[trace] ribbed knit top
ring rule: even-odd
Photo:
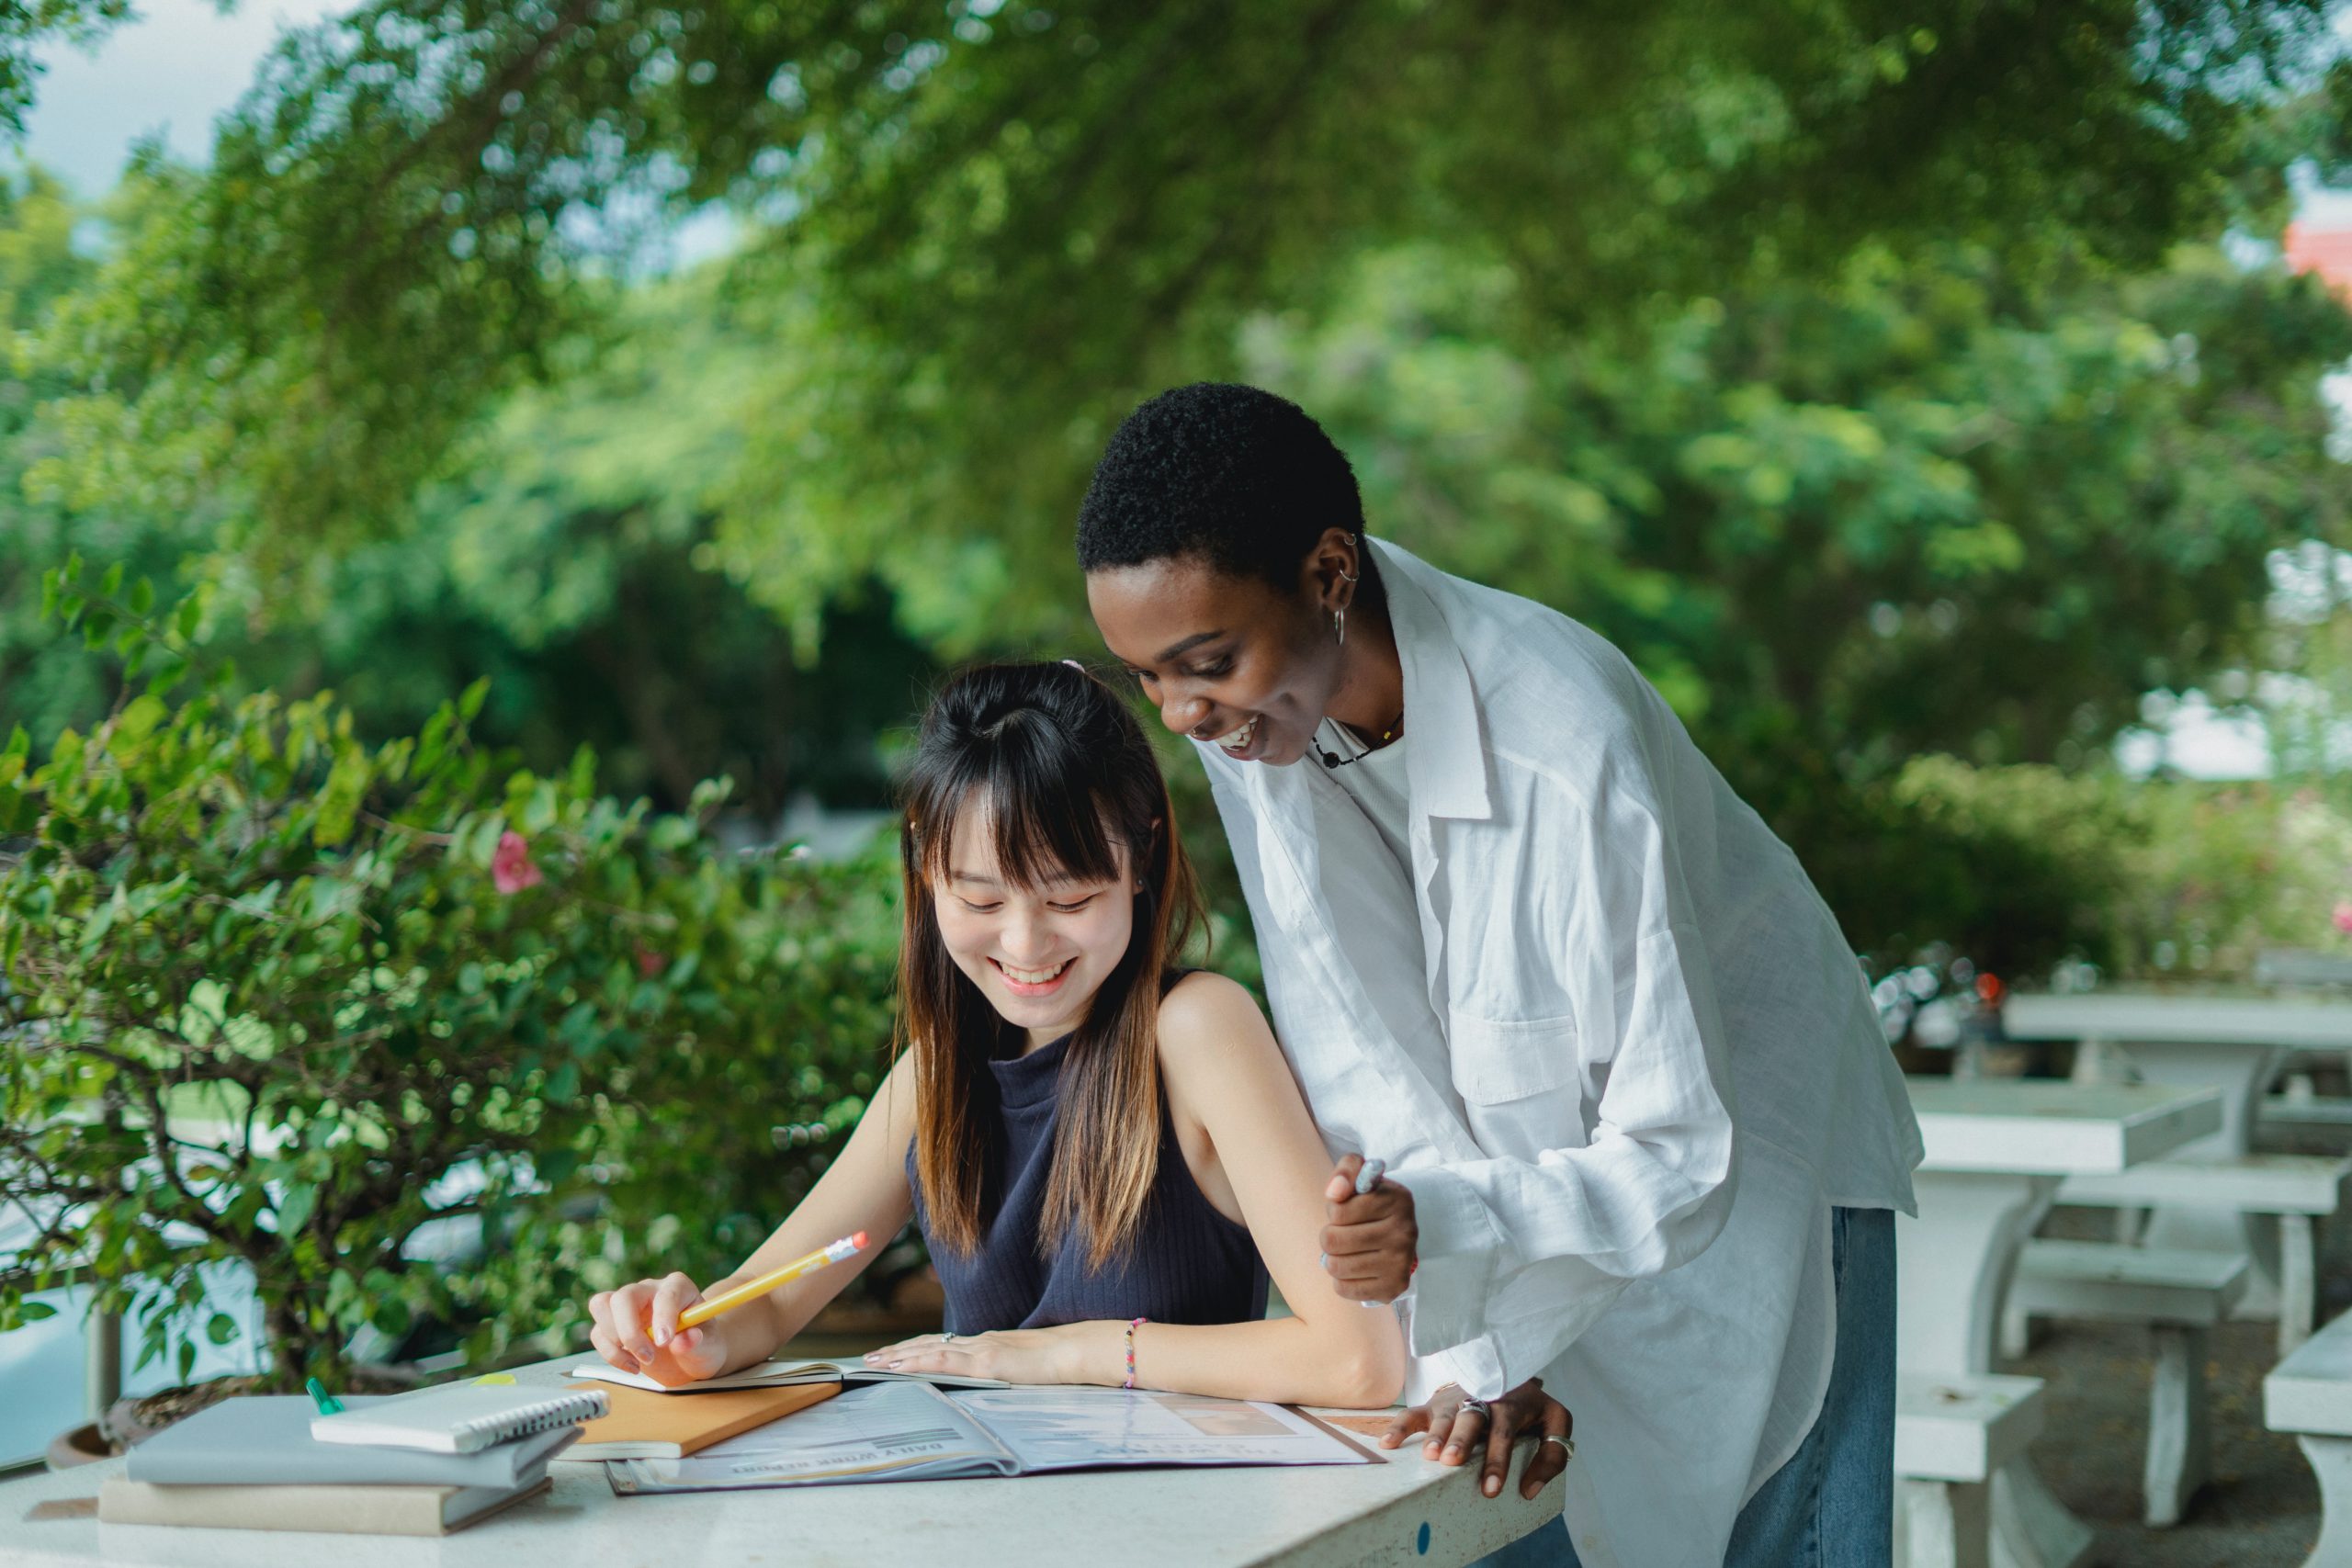
[[[1157,1322],[1204,1325],[1258,1320],[1265,1315],[1269,1277],[1247,1228],[1217,1212],[1200,1190],[1184,1159],[1162,1097],[1159,1154],[1152,1190],[1128,1242],[1097,1272],[1089,1268],[1085,1237],[1074,1224],[1048,1258],[1039,1253],[1059,1103],[1060,1072],[1069,1043],[1067,1036],[1025,1055],[990,1062],[998,1093],[999,1175],[991,1184],[996,1201],[979,1247],[967,1256],[934,1243],[931,1253],[945,1292],[945,1328],[962,1334],[1144,1316]],[[907,1158],[918,1224],[931,1235],[911,1145]]]

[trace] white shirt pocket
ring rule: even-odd
[[[1467,1102],[1489,1104],[1516,1100],[1555,1090],[1575,1078],[1578,1065],[1576,1020],[1569,1014],[1525,1020],[1492,1020],[1454,1011],[1449,1021],[1452,1078],[1457,1090]]]

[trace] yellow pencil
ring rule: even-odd
[[[852,1257],[867,1247],[867,1233],[861,1231],[694,1305],[682,1314],[677,1324],[680,1329],[691,1328],[763,1296],[779,1285]]]

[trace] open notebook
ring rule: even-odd
[[[851,1384],[913,1382],[964,1389],[1001,1389],[1010,1386],[1001,1381],[953,1374],[890,1371],[867,1366],[862,1360],[843,1359],[797,1361],[772,1359],[730,1374],[670,1389],[643,1374],[627,1372],[600,1360],[571,1368],[568,1374],[657,1393],[698,1393],[749,1388],[834,1382]]]
[[[1355,1465],[1383,1462],[1377,1455],[1316,1419],[1283,1406],[1155,1392],[1053,1386],[950,1392],[901,1381],[844,1390],[838,1397],[683,1459],[626,1461],[606,1465],[608,1483],[622,1495],[1012,1475],[1076,1469],[1261,1465]]]

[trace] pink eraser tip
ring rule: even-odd
[[[854,1234],[850,1239],[854,1248],[858,1250],[865,1249],[868,1244],[867,1233],[861,1231]]]

